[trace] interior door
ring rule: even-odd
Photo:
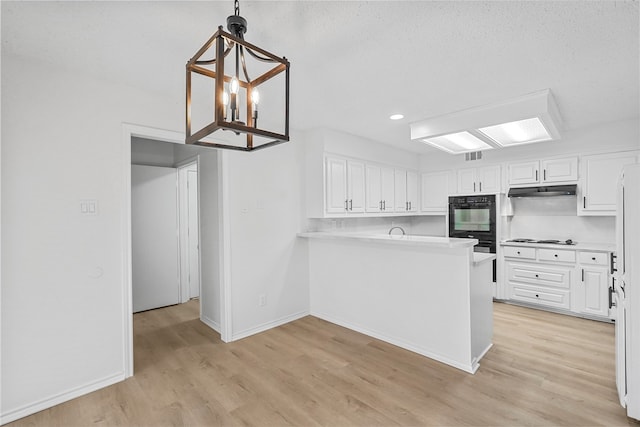
[[[179,260],[177,188],[177,170],[173,168],[136,165],[132,165],[132,265],[133,311],[137,312],[180,303],[179,269],[178,264]]]
[[[199,240],[198,197],[198,175],[197,170],[187,170],[187,177],[188,201],[188,247],[189,269],[189,297],[194,298],[199,297],[200,285],[199,256]]]

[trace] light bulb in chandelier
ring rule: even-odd
[[[251,94],[251,99],[253,106],[254,104],[254,109],[257,109],[257,107],[260,101],[260,94],[257,88],[253,88]]]
[[[239,82],[237,78],[237,77],[234,76],[231,80],[230,83],[230,90],[231,94],[236,95],[238,94],[239,88]]]

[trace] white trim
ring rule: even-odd
[[[188,203],[186,176],[187,169],[195,165],[199,182],[200,178],[199,167],[199,154],[179,163],[176,166],[178,177],[178,196],[179,240],[180,290],[180,299],[181,303],[187,302],[190,298],[190,284],[189,279],[185,280],[185,274],[189,275],[190,269],[187,252],[188,248],[185,246],[189,239],[185,239],[185,225],[188,226],[188,221],[185,217],[185,203]],[[200,251],[198,251],[198,273],[201,279],[200,262]],[[198,214],[198,241],[200,241],[200,215]],[[200,207],[199,196],[199,186],[198,189],[198,213]]]
[[[124,177],[121,219],[122,223],[122,269],[123,273],[122,284],[123,350],[124,379],[132,376],[134,371],[133,360],[133,318],[132,295],[131,231],[131,137],[138,137],[179,144],[184,144],[184,133],[127,123],[122,123],[122,173]],[[226,171],[223,177],[224,160],[222,161],[223,155],[218,155],[218,183],[220,191],[220,230],[227,230],[221,237],[224,244],[221,245],[220,256],[224,263],[220,263],[221,295],[220,308],[222,313],[219,328],[222,332],[221,337],[225,337],[224,331],[228,331],[226,337],[231,337],[231,299],[229,270],[230,264],[228,253],[230,246],[228,239],[229,232],[228,191],[226,184]],[[213,326],[209,322],[203,322],[209,326]],[[203,302],[200,297],[200,308]]]
[[[313,310],[310,314],[313,316],[366,335],[383,341],[424,356],[445,364],[449,365],[469,373],[474,374],[480,365],[475,360],[468,364],[461,363],[444,356],[432,352],[399,339],[385,335],[385,334],[355,325],[350,322],[344,321],[333,316]]]
[[[296,320],[309,315],[309,310],[305,310],[300,312],[291,314],[269,322],[264,323],[237,333],[233,334],[232,341],[239,340],[246,337],[260,333]]]
[[[232,333],[232,306],[231,271],[230,213],[229,208],[228,170],[226,166],[228,153],[221,149],[218,154],[218,190],[220,205],[219,235],[221,244],[219,254],[219,280],[221,284],[220,295],[221,303],[220,328],[221,340],[224,342],[229,342],[233,340]]]
[[[201,314],[200,319],[200,320],[212,329],[219,333],[220,333],[220,324],[212,319],[208,317]]]
[[[5,424],[30,415],[84,395],[124,380],[125,376],[125,372],[120,372],[95,381],[91,382],[81,386],[73,388],[65,392],[56,394],[36,402],[18,408],[1,415],[0,420],[0,424]]]

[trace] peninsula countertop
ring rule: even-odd
[[[478,243],[478,239],[469,239],[414,235],[393,235],[371,232],[373,233],[359,232],[303,232],[296,235],[299,237],[321,239],[353,239],[361,241],[366,241],[378,243],[401,245],[423,246],[447,248],[470,248]]]

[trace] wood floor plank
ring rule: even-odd
[[[200,322],[198,300],[185,304],[134,314],[134,377],[122,382],[9,424],[13,426],[385,426],[399,425],[420,426],[640,426],[639,422],[628,418],[618,401],[615,382],[614,325],[494,302],[494,345],[482,361],[478,373],[472,375],[392,345],[310,316],[232,343],[223,343],[217,334]]]

